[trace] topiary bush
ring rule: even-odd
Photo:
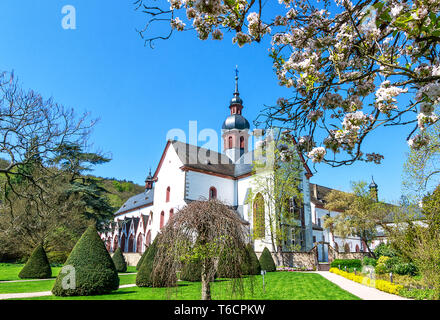
[[[154,259],[157,251],[158,241],[159,236],[157,236],[153,242],[149,247],[144,258],[136,276],[136,285],[140,287],[149,287],[153,286],[153,283],[151,275],[153,269]]]
[[[114,262],[117,272],[126,272],[127,270],[127,263],[124,256],[123,255],[121,248],[118,248],[114,253],[112,257],[113,262]]]
[[[276,266],[271,254],[267,247],[265,247],[259,259],[261,270],[266,270],[264,271],[271,272],[276,271]]]
[[[42,245],[38,245],[34,250],[25,265],[19,273],[19,277],[23,279],[44,279],[52,277],[52,273],[50,265],[45,251]]]
[[[228,253],[226,249],[220,256],[218,264],[216,276],[220,278],[238,278],[244,275],[250,274],[249,266],[250,260],[247,250],[243,249],[241,252],[241,260],[242,262],[239,268],[235,268],[228,265]]]
[[[139,269],[147,253],[149,247],[148,246],[142,255],[136,266],[136,270],[140,270]]]
[[[362,264],[361,260],[357,259],[336,259],[332,261],[330,265],[332,267],[343,269],[346,267],[349,269],[355,268],[358,270],[360,270],[362,268]]]
[[[191,260],[182,265],[182,269],[180,275],[180,279],[186,281],[194,282],[198,282],[201,281],[201,275],[203,267],[202,263],[200,259],[194,259],[196,260]]]
[[[259,275],[261,272],[261,267],[257,256],[254,250],[252,245],[250,243],[248,244],[247,244],[246,248],[248,259],[248,270],[247,270],[249,275]]]
[[[106,248],[104,243],[99,236],[95,226],[90,226],[84,233],[78,241],[73,249],[64,266],[73,266],[75,274],[75,281],[74,288],[63,288],[63,279],[72,274],[68,272],[66,273],[60,272],[51,293],[57,296],[81,296],[105,294],[118,289],[119,285],[119,277],[112,259]]]

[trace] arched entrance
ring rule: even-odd
[[[144,234],[140,233],[137,238],[136,247],[136,252],[138,253],[142,253],[142,243],[143,235]]]
[[[146,239],[145,242],[146,247],[148,247],[151,243],[151,233],[150,229],[147,233]]]
[[[126,239],[125,238],[125,234],[122,234],[120,242],[121,246],[120,244],[122,252],[125,252],[125,243]]]
[[[128,248],[127,252],[135,252],[133,251],[134,247],[134,238],[133,234],[131,234],[128,241]]]
[[[117,250],[118,246],[118,238],[116,235],[113,242],[113,252]]]

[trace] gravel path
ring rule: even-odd
[[[369,287],[347,279],[339,275],[326,271],[315,271],[319,274],[328,280],[334,283],[344,290],[345,290],[362,299],[363,300],[409,300],[409,299],[396,295],[387,293],[379,290],[375,288]]]
[[[1,294],[0,295],[0,300],[10,299],[21,298],[28,298],[44,296],[51,296],[53,292],[49,291],[45,291],[43,292],[21,293]],[[123,285],[119,286],[120,289],[123,288],[135,287],[137,285],[135,284],[125,284],[127,285]]]

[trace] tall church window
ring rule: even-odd
[[[265,236],[265,205],[263,196],[259,193],[258,193],[255,198],[253,204],[253,220],[254,234],[256,238],[264,238]]]
[[[164,225],[164,218],[165,214],[163,210],[160,215],[160,230]]]
[[[174,211],[175,210],[171,209],[170,208],[168,221],[171,219],[174,213]]]
[[[166,202],[169,202],[170,200],[170,187],[167,187],[166,192]]]
[[[212,199],[217,199],[217,191],[215,187],[211,187],[209,190],[209,197],[210,201]]]
[[[240,138],[240,148],[243,149],[245,148],[244,143],[244,138],[242,135]]]
[[[231,149],[233,146],[232,136],[229,136],[228,141],[228,145],[229,147],[227,148]]]

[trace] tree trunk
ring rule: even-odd
[[[208,276],[208,272],[207,267],[208,269],[208,263],[207,265],[206,260],[203,265],[202,278],[201,280],[202,284],[202,295],[201,299],[204,300],[211,300],[210,284],[210,280]]]
[[[370,255],[375,259],[376,259],[376,257],[374,253],[375,252],[372,252],[368,244],[367,245],[367,241],[363,239],[361,239],[364,243]]]

